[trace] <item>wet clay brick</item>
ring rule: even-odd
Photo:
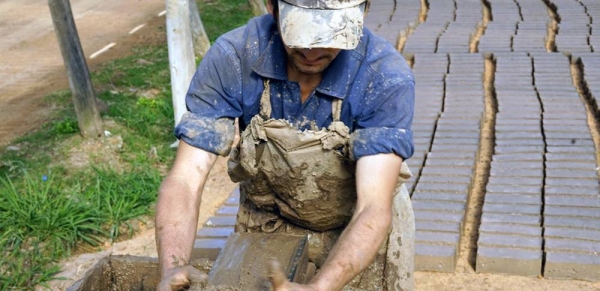
[[[470,158],[455,159],[449,158],[446,159],[429,157],[428,158],[425,163],[426,166],[438,167],[439,166],[447,166],[468,167],[472,169],[473,169],[474,165],[474,159]]]
[[[529,178],[523,177],[525,178],[513,177],[501,177],[495,176],[489,178],[489,184],[508,185],[528,185],[537,186],[541,189],[542,185],[542,181],[541,179],[533,178]]]
[[[210,226],[220,227],[225,226],[235,226],[236,218],[236,216],[220,216],[216,217],[210,217],[205,224],[205,225]]]
[[[233,227],[202,227],[197,233],[197,238],[221,238],[226,239],[232,232],[233,234]]]
[[[569,206],[589,207],[600,208],[600,196],[595,197],[579,196],[559,196],[549,195],[545,197],[544,201],[546,205]]]
[[[598,178],[588,179],[585,178],[581,179],[577,178],[547,177],[545,180],[546,185],[551,186],[557,185],[559,186],[582,187],[591,187],[598,186],[599,182]]]
[[[447,201],[430,201],[416,200],[412,201],[413,209],[417,210],[426,210],[441,211],[450,212],[463,213],[465,209],[465,204],[463,203]]]
[[[449,145],[441,144],[437,144],[435,141],[434,143],[431,150],[433,152],[445,152],[443,151],[452,152],[477,152],[479,145],[477,144],[447,144]]]
[[[495,154],[507,154],[526,153],[543,153],[544,151],[544,147],[542,146],[522,146],[506,145],[504,146],[496,146],[494,150]]]
[[[528,169],[542,170],[544,169],[544,165],[542,161],[517,161],[519,160],[513,161],[499,161],[495,160],[497,161],[492,161],[491,166],[492,168],[501,169],[513,169],[517,170],[519,169],[530,170]]]
[[[458,246],[460,238],[460,233],[442,232],[421,230],[418,230],[415,234],[415,242],[437,245],[451,245]]]
[[[555,238],[550,238],[546,237],[545,240],[545,251],[550,252],[556,251],[557,252],[574,252],[592,254],[597,254],[600,249],[600,242],[596,241],[589,241],[573,239]]]
[[[534,138],[532,139],[526,138],[528,139],[516,139],[496,140],[495,143],[496,146],[511,145],[535,146],[544,146],[544,142],[543,139]]]
[[[454,222],[441,222],[415,220],[415,229],[418,231],[434,231],[441,232],[460,233],[460,223]]]
[[[565,167],[557,168],[551,168],[547,166],[546,173],[547,178],[561,178],[563,179],[570,178],[589,179],[598,181],[598,172],[596,169],[592,169],[584,170],[564,168]]]
[[[554,170],[555,169],[568,169],[570,170],[575,169],[579,170],[596,171],[597,166],[595,160],[591,160],[587,161],[567,162],[556,162],[546,161],[546,168]]]
[[[541,220],[540,215],[534,215],[514,214],[510,214],[490,213],[484,212],[481,219],[482,223],[496,223],[519,224],[536,226],[540,226]]]
[[[536,178],[541,180],[544,176],[544,170],[541,168],[537,169],[529,168],[520,169],[495,167],[492,165],[490,172],[490,176],[495,177],[493,176],[504,177],[525,177]]]
[[[518,193],[537,194],[541,194],[541,185],[539,186],[521,186],[509,184],[488,184],[486,188],[486,192],[505,193]]]
[[[544,216],[562,216],[583,217],[596,218],[600,219],[600,211],[598,208],[586,207],[573,207],[565,206],[545,205],[544,210]]]
[[[600,230],[600,219],[580,218],[572,217],[568,217],[544,216],[544,227],[566,227],[586,229],[596,230]]]
[[[574,239],[592,241],[600,242],[600,230],[596,230],[576,229],[572,228],[552,227],[544,227],[544,238],[557,238]]]
[[[463,152],[432,152],[428,153],[428,158],[443,159],[451,159],[466,158],[470,158],[474,161],[476,154],[475,152],[467,152],[461,151]]]
[[[542,237],[542,228],[538,226],[506,224],[502,223],[481,223],[479,230],[480,233],[505,234],[511,234],[527,236]]]
[[[542,244],[542,239],[541,237],[517,235],[512,235],[492,233],[486,233],[488,232],[479,234],[478,246],[499,247],[504,247],[541,250]]]
[[[575,153],[594,154],[595,150],[594,146],[563,146],[559,147],[555,146],[550,146],[545,149],[549,153]]]
[[[426,200],[441,201],[449,201],[465,203],[468,195],[465,193],[456,193],[434,192],[422,192],[414,191],[412,198],[413,201],[421,200],[428,201]]]
[[[536,277],[540,275],[542,262],[542,251],[540,250],[496,247],[488,247],[480,246],[477,251],[476,270],[479,273],[499,273],[513,275]]]
[[[585,280],[592,281],[596,281],[600,280],[600,255],[596,254],[594,255],[563,252],[546,252],[546,262],[544,270],[544,276],[548,278]]]
[[[584,161],[595,160],[595,156],[593,153],[589,154],[581,154],[575,153],[571,154],[561,153],[546,153],[546,159],[549,161]]]
[[[226,243],[226,238],[212,238],[210,239],[196,239],[194,245],[192,252],[191,259],[207,258],[212,261],[216,260],[220,252],[224,247]]]
[[[537,215],[541,213],[541,205],[511,204],[500,204],[490,203],[486,201],[483,207],[483,212],[499,213],[520,214],[526,214]]]
[[[447,212],[427,211],[421,210],[423,211],[415,211],[415,219],[418,220],[430,221],[451,222],[457,222],[462,224],[463,214]]]
[[[543,160],[543,154],[539,153],[524,153],[522,154],[504,154],[494,155],[492,158],[493,161],[508,161],[519,162],[526,161],[537,162],[541,163]]]
[[[541,139],[543,138],[540,132],[499,132],[501,133],[496,133],[496,139],[521,139],[526,138],[537,139]]]
[[[587,196],[596,197],[600,195],[600,186],[586,187],[581,187],[559,186],[555,185],[553,186],[545,185],[545,195],[559,195],[570,196],[574,195],[579,196]]]
[[[228,206],[239,206],[239,197],[230,197],[225,201],[225,205]]]
[[[495,193],[487,193],[485,197],[485,203],[511,204],[519,204],[538,205],[542,205],[542,199],[541,195],[535,195],[516,193]]]
[[[236,216],[238,212],[239,208],[238,206],[222,206],[216,211],[215,215],[218,216]]]
[[[470,177],[472,176],[460,176],[442,175],[438,175],[426,173],[422,173],[418,183],[454,183],[467,184],[471,183],[472,178]]]
[[[469,183],[458,184],[438,183],[418,183],[416,187],[416,191],[431,192],[447,192],[464,193],[468,193],[469,189]]]
[[[437,137],[436,135],[435,144],[444,145],[478,145],[481,139],[477,138],[465,138],[445,137]]]
[[[445,245],[432,245],[419,243],[415,243],[415,271],[430,271],[451,273],[455,271],[456,257],[456,250],[455,246]]]
[[[422,175],[434,175],[455,176],[471,176],[472,172],[472,167],[434,167],[426,166],[423,170]]]
[[[568,139],[550,139],[546,140],[547,147],[548,146],[594,146],[593,140],[590,138],[572,138]]]

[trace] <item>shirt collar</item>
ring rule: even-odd
[[[343,99],[348,95],[352,83],[356,78],[359,67],[356,63],[357,61],[354,57],[355,50],[342,50],[329,66],[324,72],[323,79],[316,89],[317,92],[336,98]],[[287,66],[286,53],[282,39],[278,31],[275,30],[268,42],[266,47],[252,67],[254,72],[264,78],[275,79],[283,81],[287,81]],[[359,48],[364,46],[364,42],[360,42]]]

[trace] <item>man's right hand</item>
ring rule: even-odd
[[[164,275],[161,281],[157,287],[157,291],[175,291],[187,286],[189,286],[191,282],[206,282],[208,278],[207,274],[204,273],[191,266],[184,266],[176,267],[167,271]]]

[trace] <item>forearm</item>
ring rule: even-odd
[[[161,276],[174,267],[189,263],[190,258],[196,233],[202,191],[208,175],[216,159],[216,155],[192,147],[182,142],[179,148],[175,164],[161,185],[156,208],[156,240],[159,259],[159,269]]]
[[[372,263],[380,246],[385,240],[387,236],[391,220],[390,214],[382,218],[382,213],[390,213],[387,211],[373,207],[367,207],[360,213],[354,217],[342,234],[320,271],[311,282],[319,290],[339,290]]]
[[[189,260],[191,253],[196,232],[201,195],[197,195],[178,178],[170,177],[164,181],[159,193],[159,197],[156,210],[156,237],[159,260],[160,271],[161,275],[171,268],[186,264]],[[168,193],[178,193],[177,197],[172,198]]]

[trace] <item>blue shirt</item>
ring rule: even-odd
[[[270,79],[272,112],[273,119],[285,119],[300,129],[306,129],[312,124],[325,129],[332,121],[332,99],[343,99],[341,119],[351,131],[350,152],[353,159],[381,153],[394,153],[405,159],[410,158],[414,151],[411,127],[414,108],[414,78],[406,62],[393,46],[365,28],[360,43],[355,50],[342,50],[324,72],[322,81],[308,99],[302,104],[299,84],[287,79],[286,55],[283,43],[271,14],[251,19],[248,24],[221,36],[210,49],[199,66],[192,80],[186,99],[188,111],[175,129],[175,136],[191,145],[219,155],[227,155],[230,150],[234,134],[233,120],[239,117],[240,129],[244,130],[253,116],[259,113],[260,100],[264,87],[263,80]]]

